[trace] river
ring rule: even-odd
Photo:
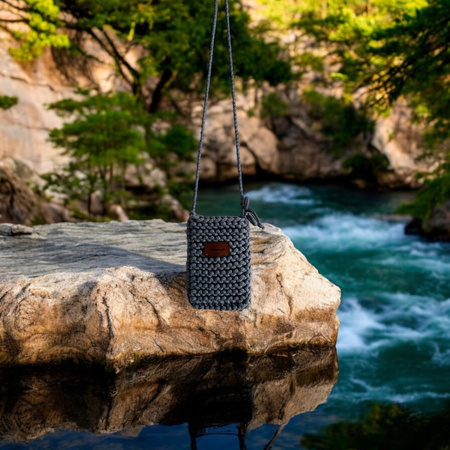
[[[339,379],[326,403],[311,413],[298,416],[292,420],[277,440],[277,448],[297,448],[302,434],[319,432],[324,425],[340,420],[355,420],[367,411],[371,403],[395,403],[416,413],[437,414],[449,409],[450,389],[450,244],[432,243],[404,234],[404,222],[393,214],[399,205],[412,199],[411,192],[369,192],[336,186],[304,185],[274,183],[269,185],[247,186],[247,195],[262,221],[278,226],[292,239],[295,245],[321,273],[342,289],[342,301],[338,314],[341,324],[337,345],[339,364]],[[239,206],[239,196],[236,186],[213,188],[201,194],[199,214],[236,214]]]

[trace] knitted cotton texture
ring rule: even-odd
[[[237,216],[220,216],[208,217],[195,214],[191,214],[188,220],[187,232],[188,254],[187,265],[189,269],[187,273],[187,290],[190,303],[198,309],[241,310],[250,306],[251,296],[251,275],[250,252],[249,225],[247,219]],[[225,242],[229,243],[229,256],[215,257],[205,257],[204,246],[205,242]]]

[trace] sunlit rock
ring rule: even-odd
[[[431,212],[429,219],[425,221],[416,218],[411,220],[405,227],[405,234],[420,235],[432,241],[450,241],[450,199],[441,205],[435,206]]]
[[[318,348],[334,347],[339,324],[336,313],[340,300],[340,289],[319,274],[279,228],[269,225],[264,230],[251,226],[252,274],[252,303],[249,309],[242,311],[215,311],[194,309],[188,302],[185,285],[186,237],[185,225],[154,220],[102,223],[66,223],[34,227],[32,235],[0,236],[0,365],[37,364],[56,362],[67,359],[89,362],[105,363],[119,369],[149,356],[194,355],[236,350],[252,354],[299,346]]]

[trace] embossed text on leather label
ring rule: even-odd
[[[230,247],[228,242],[205,242],[204,245],[204,255],[207,257],[220,257],[229,256],[230,254]]]

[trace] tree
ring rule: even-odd
[[[372,92],[378,92],[373,102],[388,105],[401,96],[407,96],[415,109],[417,117],[426,123],[423,146],[425,150],[422,157],[433,158],[438,161],[436,169],[431,173],[417,174],[426,181],[419,191],[415,201],[410,205],[406,205],[400,210],[427,221],[435,205],[444,204],[450,197],[450,25],[450,0],[432,0],[428,6],[420,10],[413,16],[405,16],[402,21],[377,35],[378,45],[372,51],[373,56],[390,62],[381,66],[377,72],[369,75],[367,84]]]
[[[7,33],[17,41],[18,46],[10,48],[10,53],[19,60],[25,61],[34,59],[40,55],[44,49],[49,46],[57,48],[68,48],[70,44],[68,36],[60,31],[60,28],[64,23],[59,19],[61,11],[59,7],[53,0],[2,0],[0,3],[0,29]]]
[[[422,156],[439,163],[433,173],[417,174],[427,180],[419,193],[417,203],[402,209],[422,218],[428,217],[433,207],[449,198],[450,188],[450,44],[450,0],[411,0],[386,2],[382,0],[328,0],[324,2],[304,2],[300,5],[301,17],[294,25],[313,38],[323,48],[327,48],[327,60],[329,69],[322,68],[322,84],[341,83],[347,94],[359,93],[359,100],[368,113],[387,113],[392,103],[401,98],[407,99],[414,110],[416,119],[425,125]]]
[[[140,162],[140,155],[146,148],[146,142],[141,128],[147,118],[134,97],[124,93],[89,95],[89,92],[79,92],[85,97],[79,100],[71,99],[65,99],[48,106],[60,115],[73,120],[66,122],[61,129],[54,129],[50,132],[49,139],[54,145],[65,149],[64,153],[72,158],[66,169],[66,178],[63,186],[70,189],[77,194],[71,197],[85,198],[88,205],[88,212],[91,213],[91,201],[92,195],[96,190],[100,190],[102,194],[104,214],[110,201],[123,199],[125,187],[123,182],[127,166]]]
[[[367,102],[384,111],[401,96],[407,98],[414,109],[417,119],[426,124],[422,145],[423,152],[422,156],[438,162],[436,169],[429,173],[421,173],[417,176],[425,179],[424,185],[419,192],[416,201],[411,205],[403,207],[401,211],[410,213],[419,218],[427,220],[433,208],[450,198],[450,32],[450,0],[431,0],[427,6],[420,9],[414,14],[404,14],[401,19],[391,26],[374,33],[365,55],[349,64],[345,60],[342,72],[353,73],[356,85],[368,87]]]
[[[20,47],[10,49],[13,55],[22,59],[30,59],[38,56],[46,46],[67,50],[87,58],[96,58],[83,43],[86,36],[95,41],[114,60],[118,74],[147,111],[153,113],[160,108],[162,99],[168,92],[169,88],[177,88],[184,92],[203,92],[203,80],[206,75],[213,9],[213,3],[207,0],[73,0],[0,0],[6,14],[0,14],[0,26],[18,41]],[[238,0],[230,0],[230,7],[236,75],[245,82],[251,80],[265,80],[272,84],[290,81],[292,76],[289,61],[280,56],[281,48],[276,42],[266,43],[260,30],[250,28],[250,16],[242,10],[242,6]],[[224,20],[220,19],[217,31],[215,74],[212,89],[228,92],[230,82],[225,82],[228,71]],[[142,56],[136,63],[132,57],[139,49]],[[157,81],[151,88],[147,80],[151,78]],[[221,11],[222,19],[225,11]]]

